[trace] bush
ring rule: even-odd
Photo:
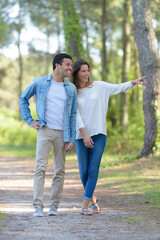
[[[17,145],[15,146],[24,145],[35,145],[36,143],[36,138],[37,132],[32,129],[23,121],[19,121],[18,118],[18,114],[9,109],[2,109],[2,111],[0,111],[0,120],[1,124],[0,131],[0,144],[5,145]]]
[[[107,143],[106,148],[107,152],[114,153],[133,153],[137,152],[138,153],[142,147],[143,143],[144,131],[144,127],[143,118],[138,120],[138,124],[137,121],[135,119],[131,119],[133,120],[129,122],[127,129],[124,130],[122,126],[118,125],[117,126],[113,128],[111,125],[111,122],[107,122]]]
[[[143,143],[144,129],[144,118],[139,116],[138,121],[136,120],[137,116],[136,116],[129,121],[128,128],[124,131],[121,125],[116,125],[116,127],[111,127],[111,121],[107,121],[107,142],[106,149],[108,153],[133,153],[139,152],[141,148]],[[23,121],[18,121],[18,114],[10,109],[0,109],[0,119],[1,123],[0,132],[0,145],[9,145],[22,146],[20,145],[31,146],[36,145],[36,138],[37,134],[36,131],[31,128]],[[35,110],[35,105],[31,105],[31,112],[35,120],[37,118]]]

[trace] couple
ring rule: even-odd
[[[37,130],[36,160],[34,178],[34,190],[33,205],[35,209],[33,216],[38,217],[43,217],[43,206],[45,174],[47,167],[49,154],[51,145],[53,145],[54,165],[54,175],[51,188],[50,208],[48,214],[50,216],[58,215],[57,211],[63,188],[65,169],[65,153],[73,149],[74,143],[77,152],[80,176],[84,189],[84,196],[82,206],[82,215],[91,215],[95,213],[100,213],[100,209],[98,205],[98,201],[94,193],[98,177],[99,169],[102,156],[106,142],[106,117],[108,106],[109,96],[128,90],[137,84],[146,85],[146,76],[132,81],[120,84],[110,84],[105,82],[99,81],[90,82],[89,78],[90,72],[90,66],[85,60],[78,60],[72,64],[72,57],[65,53],[60,53],[55,56],[53,60],[53,73],[47,76],[37,77],[33,81],[23,93],[19,99],[22,117],[28,124],[31,127]],[[29,107],[29,100],[34,94],[36,97],[36,107],[38,120],[33,120]],[[90,202],[92,203],[91,211],[87,208]],[[71,77],[72,83],[64,78]]]

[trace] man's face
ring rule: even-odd
[[[68,58],[64,58],[62,62],[62,65],[56,64],[58,65],[58,69],[59,73],[62,77],[69,77],[71,75],[72,69],[72,60]]]

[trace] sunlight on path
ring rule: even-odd
[[[34,159],[11,158],[6,161],[7,158],[1,158],[0,165],[1,172],[0,173],[0,188],[2,193],[0,198],[1,202],[1,212],[5,212],[15,214],[24,213],[28,213],[33,214],[34,210],[32,206],[33,183],[34,169]],[[79,179],[76,179],[78,174],[78,168],[76,169],[66,169],[66,176],[63,194],[65,198],[66,190],[71,188],[73,191],[77,189],[82,187]],[[52,178],[53,173],[52,160],[50,160],[49,163],[45,181],[45,202],[47,206],[44,209],[44,213],[49,211],[49,199],[50,189]],[[67,203],[67,207],[63,207],[63,196],[59,208],[59,212],[76,211],[80,211],[81,209],[79,203]],[[71,200],[74,197],[75,193],[70,193]],[[68,179],[67,175],[68,173],[72,175]],[[2,200],[5,199],[5,201]],[[7,198],[7,203],[6,201]]]

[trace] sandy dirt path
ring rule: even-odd
[[[102,186],[102,180],[99,181],[97,187],[96,192],[99,196],[99,200],[102,210],[101,214],[88,217],[80,215],[83,191],[82,186],[79,178],[78,167],[73,161],[67,161],[66,168],[66,174],[63,194],[59,208],[59,216],[49,217],[48,218],[47,213],[49,209],[49,200],[51,181],[53,173],[52,160],[50,160],[46,176],[45,193],[45,206],[44,210],[45,216],[41,218],[36,218],[32,216],[34,210],[32,206],[33,181],[34,167],[34,160],[25,158],[12,158],[0,157],[0,210],[4,213],[4,217],[1,222],[0,231],[0,240],[7,240],[78,240],[83,239],[88,240],[92,239],[97,240],[149,240],[160,239],[160,227],[151,222],[150,225],[144,221],[134,222],[131,224],[128,220],[137,214],[134,208],[132,207],[125,206],[125,202],[124,197],[118,196],[114,189],[108,190]]]

